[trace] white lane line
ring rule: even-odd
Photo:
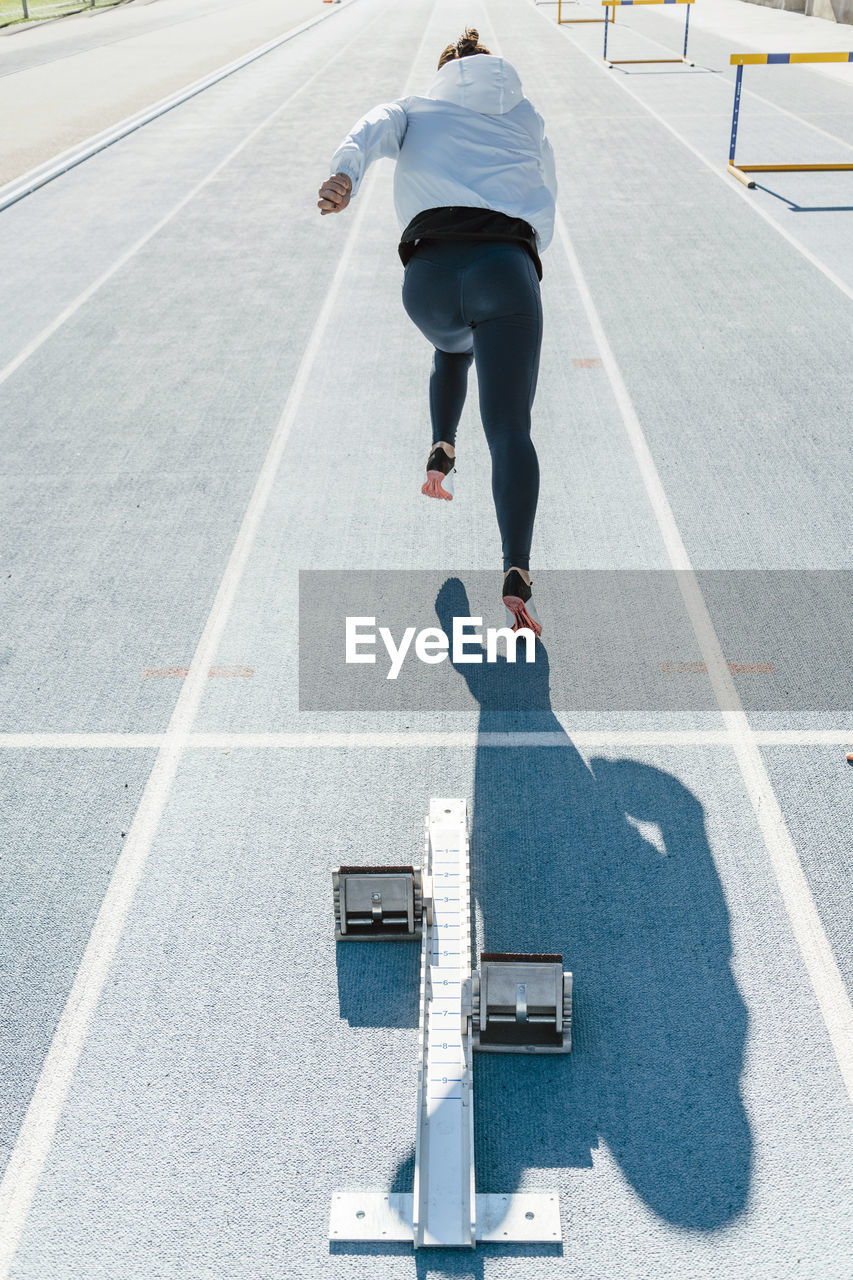
[[[10,732],[0,734],[0,749],[37,749],[41,750],[62,749],[76,750],[87,749],[121,749],[160,748],[165,738],[165,733],[149,734],[121,733],[15,733]]]
[[[853,724],[848,730],[825,730],[821,731],[801,730],[752,730],[752,738],[759,746],[842,745],[853,743]]]
[[[238,734],[196,733],[191,736],[189,746],[196,749],[208,749],[355,748],[392,748],[396,749],[446,747],[485,748],[528,747],[532,748],[615,747],[686,747],[731,746],[730,730],[600,730],[573,729],[569,727],[559,731],[471,731],[359,732],[351,733],[330,731],[295,733]],[[808,746],[853,745],[853,729],[845,731],[752,731],[757,745],[776,746]]]
[[[569,725],[560,731],[492,731],[480,733],[476,730],[416,731],[191,732],[186,737],[184,750],[265,750],[311,748],[375,748],[492,747],[520,746],[539,747],[603,746],[638,747],[675,746],[731,746],[730,730],[600,730],[574,729]],[[96,750],[159,749],[166,740],[166,734],[78,733],[0,733],[0,750]],[[758,746],[820,747],[853,745],[853,726],[849,729],[807,730],[752,730],[752,738]]]
[[[673,569],[677,571],[678,582],[720,711],[730,732],[730,740],[772,865],[792,929],[807,971],[847,1090],[853,1100],[853,1009],[778,802],[730,672],[641,425],[609,343],[562,216],[558,210],[556,227],[610,382],[630,444]]]
[[[563,748],[609,746],[714,745],[729,746],[729,736],[725,730],[710,731],[706,734],[670,732],[614,731],[534,731],[482,732],[461,730],[455,731],[348,733],[323,732],[294,734],[194,734],[192,745],[200,749],[351,748],[391,748],[396,750],[434,748]]]
[[[49,1049],[0,1185],[0,1280],[8,1278],[91,1023],[194,722],[212,665],[271,493],[288,438],[317,356],[320,352],[368,210],[378,171],[374,169],[363,184],[353,207],[352,219],[335,271],[262,466],[216,596],[133,821],[97,917],[79,969]],[[325,71],[327,64],[306,81],[307,85]],[[362,39],[372,22],[358,32]],[[435,4],[426,23],[427,30],[435,10]],[[423,40],[416,56],[416,63],[425,45]]]
[[[355,0],[343,0],[341,9],[327,10],[287,32],[256,48],[118,123],[72,147],[0,188],[0,213],[4,210],[135,131],[271,52],[355,2]]]
[[[8,378],[72,317],[119,271],[209,184],[262,132],[314,82],[326,75],[329,68],[349,50],[351,46],[385,14],[387,6],[336,53],[321,66],[258,125],[164,215],[158,222],[139,238],[65,308],[0,371],[0,386]]]
[[[846,296],[853,301],[853,287],[846,282],[781,225],[755,198],[746,187],[728,173],[726,162],[712,159],[702,152],[669,123],[663,116],[632,91],[624,76],[613,78],[603,63],[593,54],[572,40],[572,47],[588,58],[597,69],[622,90],[706,166],[711,173],[724,183],[731,193],[747,203],[748,207],[761,217],[784,239]],[[539,16],[553,29],[557,26],[546,13],[540,11],[531,0],[532,5]],[[567,38],[571,39],[571,34],[557,27]]]

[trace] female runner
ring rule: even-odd
[[[464,404],[470,363],[476,360],[481,417],[491,457],[493,494],[502,544],[505,576],[501,595],[517,629],[525,625],[542,634],[533,606],[529,561],[539,482],[538,458],[530,435],[542,333],[540,254],[552,239],[556,191],[554,160],[541,118],[525,95],[515,68],[480,45],[478,32],[471,27],[442,53],[435,79],[426,94],[379,105],[356,123],[331,159],[332,174],[319,189],[320,214],[341,213],[356,194],[368,164],[382,156],[396,158],[395,205],[402,231],[399,253],[405,266],[403,301],[406,312],[435,348],[428,390],[433,439],[422,492],[429,497],[452,500],[456,431]]]

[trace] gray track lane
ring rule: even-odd
[[[91,47],[80,48],[71,56],[29,67],[0,80],[0,110],[16,119],[15,133],[6,138],[0,156],[0,177],[5,184],[108,128],[119,123],[274,39],[285,37],[306,20],[321,22],[339,12],[335,9],[318,10],[309,0],[247,0],[240,6],[223,6],[189,22],[144,23],[138,35],[106,46],[95,40]],[[100,15],[96,20],[116,32],[136,30],[138,12],[122,9]],[[68,20],[71,28],[92,30],[89,13]],[[173,6],[167,5],[159,16],[164,19]],[[40,32],[33,32],[33,44],[41,42]],[[62,111],[53,110],[54,101],[62,102]],[[0,41],[9,53],[10,41]]]
[[[283,727],[352,729],[432,725],[435,714],[363,715],[299,713],[294,672],[298,659],[295,613],[299,570],[373,567],[402,570],[445,564],[448,571],[494,567],[498,548],[483,432],[475,418],[476,387],[473,381],[459,435],[459,500],[436,511],[418,497],[419,477],[429,440],[424,391],[431,357],[426,342],[413,332],[399,302],[400,269],[392,258],[395,228],[390,207],[390,184],[384,175],[371,202],[370,215],[324,342],[324,351],[296,419],[260,537],[223,640],[223,653],[256,668],[253,681],[212,686],[199,718],[200,730],[273,732]],[[601,368],[575,367],[573,360],[595,359],[595,347],[564,262],[552,253],[546,290],[546,369],[535,408],[544,479],[537,536],[540,561],[545,567],[660,568],[665,565],[658,535]],[[443,723],[471,725],[473,707],[460,703],[442,708]],[[306,504],[313,493],[322,493],[323,538],[306,515]],[[347,232],[343,219],[320,230],[339,246]],[[503,623],[493,598],[477,602],[491,624]],[[355,413],[377,444],[382,463],[352,424]],[[382,510],[381,523],[365,517],[368,500]],[[330,360],[335,368],[331,395],[328,371]],[[614,722],[634,724],[632,716],[614,717]]]
[[[187,665],[286,393],[335,262],[316,232],[308,168],[319,148],[332,149],[332,129],[318,139],[308,133],[315,110],[306,94],[205,190],[0,388],[6,422],[15,426],[5,450],[2,470],[9,519],[17,534],[3,586],[9,693],[4,706],[4,730],[161,729],[175,696],[174,683],[141,679],[143,669]],[[34,602],[49,593],[54,607],[32,631]],[[294,290],[306,299],[297,315],[281,304]],[[100,701],[105,680],[113,687],[116,702]]]
[[[539,66],[540,98],[547,103],[560,145],[563,208],[582,263],[599,304],[606,329],[646,430],[684,541],[701,567],[849,567],[853,549],[845,499],[844,420],[851,341],[851,302],[790,245],[769,231],[741,197],[704,170],[700,162],[567,42],[565,50],[552,43]],[[668,113],[683,133],[699,120],[708,79],[691,80],[697,98],[687,123],[682,114],[686,81],[657,83],[657,97],[669,89],[676,97]],[[828,228],[821,258],[842,276],[851,241]],[[826,334],[830,347],[815,343],[815,334]],[[779,519],[782,511],[797,511],[797,519]]]
[[[684,148],[673,151],[674,166],[654,172],[655,184],[671,209],[689,197],[689,173],[706,166],[725,174],[730,144],[734,73],[728,58],[739,46],[699,31],[690,47],[700,69],[659,66],[606,69],[601,60],[601,27],[562,27],[559,36],[570,47],[562,65],[563,81],[570,66],[572,79],[584,85],[583,111],[574,118],[579,123],[591,116],[612,163],[608,196],[630,186],[644,164],[642,143],[629,142],[631,123],[647,119],[637,102],[658,113],[699,156]],[[849,82],[826,78],[804,67],[746,67],[736,158],[743,163],[853,163],[853,66]],[[853,192],[853,173],[778,173],[757,176],[760,186],[747,199],[839,276],[849,293],[853,288],[853,240],[849,234]],[[659,17],[645,14],[629,21],[612,56],[656,57],[681,48],[675,27]],[[727,292],[729,322],[758,325],[751,298],[739,305],[738,288],[750,280],[732,269],[732,254],[719,250],[718,275]],[[599,82],[610,77],[623,92],[612,98]],[[536,16],[543,22],[552,16],[541,10]],[[710,179],[702,185],[709,191],[718,184]],[[622,219],[625,231],[633,223],[630,217]],[[722,74],[709,74],[700,68],[714,68]],[[647,167],[642,179],[646,184],[652,169]],[[667,181],[673,189],[664,197]]]
[[[851,96],[853,85],[847,67],[833,67],[830,76],[816,64],[799,66],[753,67],[745,72],[744,89],[749,99],[754,94],[786,111],[804,115],[810,123],[836,133],[839,141],[851,144]],[[699,68],[711,68],[733,86],[735,70],[729,62],[733,52],[769,52],[778,50],[782,32],[774,27],[772,48],[755,29],[747,41],[740,35],[723,36],[701,28],[695,20],[703,11],[693,7],[688,52]],[[642,50],[639,56],[649,57],[681,52],[684,19],[655,9],[646,9],[633,15],[622,11],[624,31],[617,39],[623,38]],[[790,23],[790,52],[814,47],[814,25],[810,23],[806,40],[803,36],[797,14]],[[841,49],[845,42],[840,33],[850,34],[851,28],[840,25],[826,28],[825,49]],[[691,74],[682,68],[651,67],[628,69],[618,74],[632,76],[651,74]],[[573,35],[581,46],[600,53],[603,40],[576,28]],[[614,44],[609,51],[619,56]]]
[[[0,752],[0,892],[3,902],[3,928],[0,937],[0,968],[4,976],[0,1029],[3,1087],[0,1096],[0,1164],[3,1168],[13,1145],[115,863],[152,764],[153,751],[76,753],[58,750],[33,753]]]
[[[727,751],[639,752],[621,764],[585,766],[571,747],[552,753],[442,751],[191,754],[184,763],[88,1046],[13,1275],[102,1275],[412,1275],[410,1257],[327,1254],[323,1235],[330,1191],[406,1178],[411,1156],[413,1002],[384,988],[370,1007],[372,956],[335,958],[328,937],[328,869],[360,848],[415,857],[427,797],[443,789],[471,799],[482,942],[563,950],[579,975],[578,1053],[567,1064],[478,1064],[479,1171],[484,1188],[558,1184],[565,1194],[568,1249],[563,1259],[485,1255],[474,1274],[600,1274],[603,1247],[617,1275],[842,1276],[852,1245],[842,1234],[849,1162],[841,1086],[738,775]],[[253,680],[212,682],[198,725],[239,730],[293,727],[292,574],[296,567],[447,564],[450,533],[454,568],[496,564],[495,536],[474,417],[468,413],[465,502],[435,513],[402,491],[421,444],[378,467],[359,445],[365,432],[422,421],[424,360],[399,309],[385,174],[333,322],[219,656],[222,661],[257,665]],[[548,565],[664,563],[651,518],[599,370],[572,368],[572,354],[593,357],[557,246],[545,262],[554,320],[538,407],[537,440],[551,464],[538,541]],[[629,357],[610,298],[625,263],[616,232],[591,252],[578,183],[601,201],[602,147],[575,134],[559,159],[570,225],[643,418],[662,417],[654,450],[696,563],[726,563],[738,553],[735,518],[760,535],[768,506],[743,514],[719,469],[734,436],[715,414],[714,379],[706,379],[706,448],[693,448],[685,482],[662,434],[668,379],[695,377],[677,352],[655,385]],[[375,70],[414,55],[428,9],[421,5],[353,52],[352,78],[322,116],[323,142],[373,100],[400,92],[398,65],[381,80]],[[186,213],[128,282],[121,306],[170,297],[166,277],[226,245],[230,176],[219,189],[223,205]],[[559,93],[589,93],[581,75],[563,81],[546,24],[536,36],[524,9],[497,10],[505,52],[531,73],[556,140],[570,125]],[[268,439],[324,289],[320,251],[304,264],[295,254],[262,297],[265,318],[286,292],[293,333],[289,369],[260,411]],[[216,442],[222,454],[221,539],[234,525],[263,445],[224,444],[228,411]],[[179,394],[181,362],[199,338],[179,335],[209,297],[202,285],[184,283],[173,310],[166,400]],[[651,289],[671,251],[673,211],[659,207],[665,238],[645,241],[635,286]],[[643,321],[650,350],[687,310],[674,279]],[[309,221],[309,204],[290,253],[316,239],[333,264],[346,220]],[[211,543],[191,596],[199,613],[222,568],[222,543]],[[735,200],[705,207],[706,233],[723,216],[772,236]],[[314,193],[317,139],[293,161],[295,187]],[[675,162],[677,145],[662,130],[644,143],[658,170]],[[396,953],[375,957],[388,988],[408,975],[414,962]],[[248,346],[233,372],[248,409],[258,393]],[[269,153],[262,147],[233,175],[249,194]],[[420,1272],[469,1274],[470,1259],[433,1257]],[[694,253],[696,297],[712,289],[711,263]],[[772,450],[761,457],[765,486],[784,476],[784,461]],[[91,703],[105,724],[113,704],[88,676]],[[184,447],[198,472],[212,473],[191,431]],[[835,545],[820,523],[811,545],[817,563]],[[752,268],[768,289],[777,287],[772,254]],[[110,321],[118,301],[93,299],[93,321]],[[265,235],[276,208],[263,204],[254,227]],[[818,896],[838,890],[828,858]],[[365,512],[364,492],[377,493],[383,520]],[[143,528],[131,511],[123,555]],[[126,617],[118,608],[104,623],[117,636]],[[819,517],[818,494],[805,493],[807,517]],[[746,350],[741,331],[729,337],[733,356]],[[177,448],[166,422],[157,447]],[[365,361],[378,353],[379,372],[365,378]],[[87,439],[82,405],[73,439]],[[195,423],[216,407],[212,388]],[[41,375],[57,374],[46,346]],[[577,393],[584,413],[562,408]],[[198,623],[179,628],[194,644]],[[329,412],[332,391],[347,411]],[[437,712],[432,728],[456,723]]]
[[[150,31],[158,31],[190,22],[234,7],[238,0],[199,0],[195,3],[158,0],[125,5],[91,15],[83,14],[81,19],[15,32],[19,39],[4,41],[0,48],[0,79],[99,48],[133,39]]]
[[[329,32],[312,29],[164,116],[50,184],[3,212],[5,233],[15,249],[4,269],[4,307],[0,316],[0,369],[4,368],[142,238],[221,163],[238,146],[295,93],[294,115],[278,117],[271,127],[279,149],[270,152],[261,199],[288,199],[287,173],[290,141],[295,127],[304,130],[312,119],[310,77],[342,50],[359,30],[379,12],[377,4],[367,4],[363,16],[337,10]],[[249,212],[239,203],[229,212],[238,220],[233,230],[236,243]],[[340,61],[329,66],[332,73],[340,75]],[[320,134],[315,145],[325,145],[326,137]],[[329,146],[334,146],[332,129],[328,130]],[[273,230],[280,234],[282,221]]]
[[[473,801],[478,947],[561,948],[578,975],[577,1045],[566,1062],[477,1061],[478,1172],[481,1188],[559,1187],[565,1210],[566,1253],[483,1248],[476,1259],[432,1251],[417,1269],[425,1276],[546,1276],[679,1276],[845,1276],[849,1241],[843,1208],[850,1174],[841,1085],[827,1065],[825,1040],[728,752],[671,750],[584,761],[569,747],[546,753],[487,751],[194,753],[185,762],[79,1072],[15,1270],[15,1279],[117,1276],[412,1276],[415,1265],[404,1250],[329,1250],[324,1238],[332,1190],[405,1184],[412,1172],[416,949],[337,948],[328,939],[328,868],[360,851],[382,859],[419,845],[424,800],[437,784]],[[642,838],[623,813],[659,826],[665,852]],[[395,803],[362,803],[353,823],[353,797],[374,798],[379,790]],[[520,783],[528,800],[522,821],[512,794]]]

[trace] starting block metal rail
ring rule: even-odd
[[[609,66],[635,64],[682,63],[693,66],[693,62],[688,62],[687,55],[689,32],[689,24],[690,6],[695,0],[601,0],[602,5],[605,9],[603,59]],[[647,5],[650,4],[685,4],[685,24],[682,56],[677,58],[612,59],[607,57],[608,35],[608,14],[612,6],[615,19],[616,6],[624,6]]]
[[[479,971],[472,971],[469,851],[466,802],[462,799],[432,799],[426,825],[424,870],[407,867],[341,867],[334,874],[336,939],[421,938],[418,1089],[414,1185],[411,1193],[341,1191],[332,1196],[329,1233],[330,1241],[411,1241],[415,1247],[474,1247],[477,1242],[558,1244],[562,1240],[558,1193],[477,1194],[474,1186],[473,1051],[569,1053],[571,1046],[572,975],[563,972],[561,955],[483,954]]]
[[[853,163],[807,164],[775,164],[741,165],[735,163],[736,142],[739,119],[744,65],[786,65],[806,63],[848,62],[853,64],[853,51],[836,51],[832,52],[751,54],[731,54],[730,65],[737,65],[728,169],[730,173],[752,190],[757,184],[746,175],[759,172],[853,171]]]

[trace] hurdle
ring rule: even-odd
[[[747,176],[751,173],[765,172],[853,171],[853,163],[809,164],[795,164],[781,165],[777,164],[741,165],[735,163],[736,142],[739,119],[743,72],[744,65],[786,65],[802,63],[843,62],[853,63],[853,52],[835,52],[748,54],[731,54],[730,65],[737,65],[728,171],[750,189],[754,189],[756,183]]]
[[[561,17],[563,0],[558,0],[558,25],[583,24],[601,24],[605,22],[605,18],[570,18],[564,19]],[[610,20],[615,22],[615,5]],[[579,0],[567,0],[567,3],[578,4]]]
[[[688,62],[687,55],[689,32],[689,22],[690,6],[695,0],[602,0],[602,5],[605,9],[603,59],[610,67],[617,65],[656,63],[686,63],[693,67],[693,62]],[[685,4],[685,22],[683,48],[682,56],[678,58],[661,58],[625,59],[615,60],[607,57],[608,33],[608,17],[609,9],[613,7],[615,17],[615,6],[632,6],[647,4]]]

